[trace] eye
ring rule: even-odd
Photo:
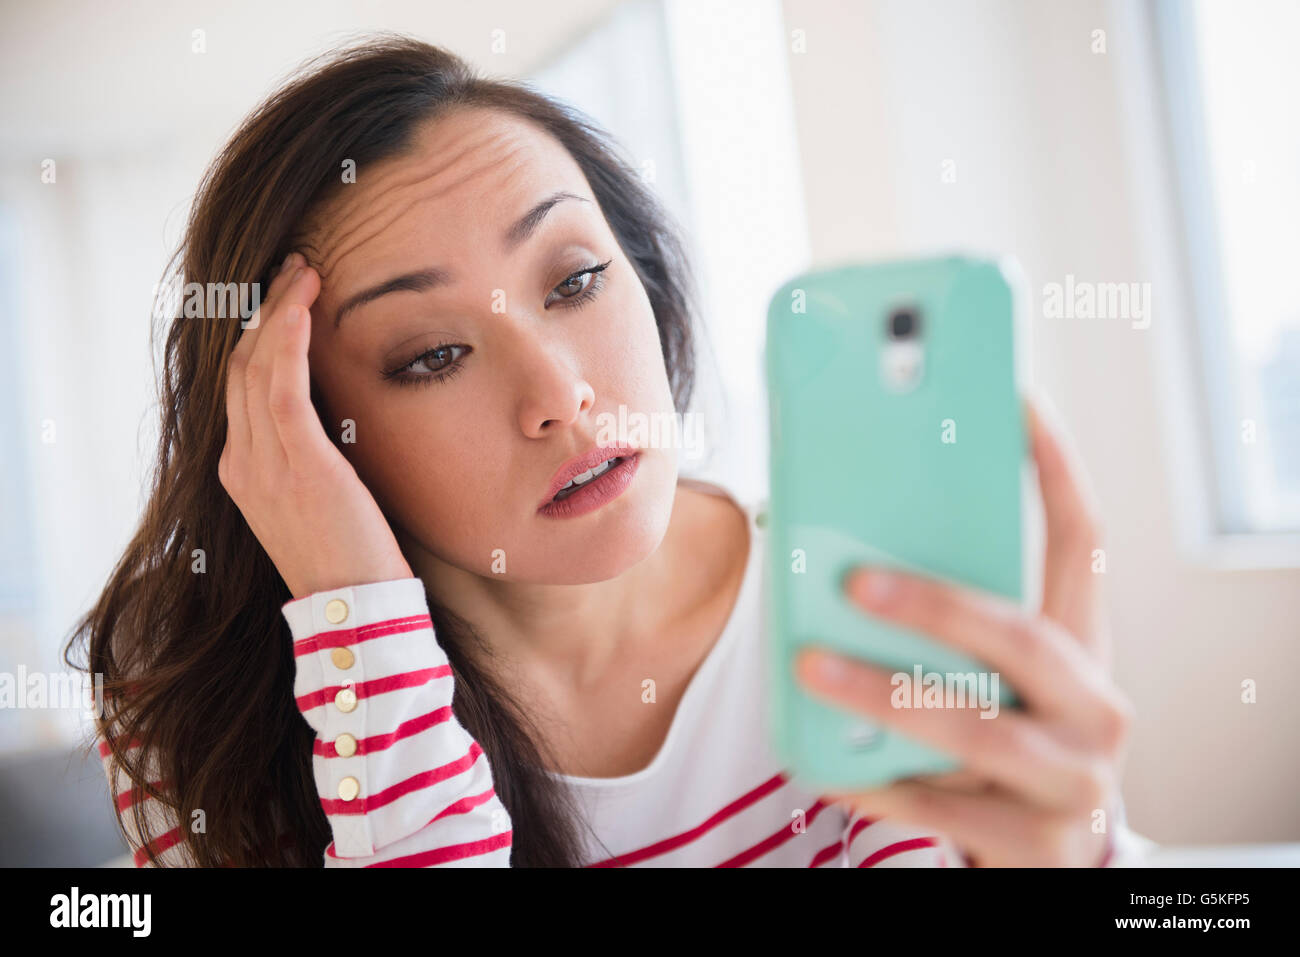
[[[382,375],[384,379],[391,380],[401,385],[424,384],[443,381],[458,373],[461,368],[461,357],[470,350],[467,346],[445,343],[423,351]]]
[[[567,298],[581,294],[590,284],[588,277],[592,282],[597,273],[591,272],[584,272],[566,279],[555,288],[561,292],[562,297]]]
[[[605,277],[599,275],[612,263],[612,259],[602,264],[587,267],[571,275],[556,286],[554,291],[556,298],[566,301],[566,306],[579,306],[595,298],[603,286]],[[547,305],[555,300],[548,297]]]
[[[427,351],[419,356],[405,367],[402,371],[415,372],[436,373],[444,369],[459,358],[458,351],[463,353],[465,347],[456,345],[442,345]],[[420,366],[425,366],[423,370],[419,369]]]

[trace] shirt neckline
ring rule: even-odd
[[[707,682],[741,630],[739,619],[757,582],[761,562],[756,559],[762,529],[757,523],[758,503],[744,503],[722,485],[702,479],[684,478],[680,480],[700,487],[705,492],[726,497],[745,513],[749,546],[742,583],[722,632],[688,683],[675,712],[667,734],[655,756],[645,768],[631,774],[615,777],[583,777],[546,771],[552,779],[575,787],[608,790],[635,786],[654,776],[667,761],[674,748],[689,709],[693,706],[702,686]]]

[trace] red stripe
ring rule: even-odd
[[[450,664],[359,682],[350,686],[359,699],[387,692],[424,684],[434,679],[451,676]],[[296,702],[300,710],[306,711],[333,701],[335,695],[346,686],[334,685],[297,697]]]
[[[766,782],[725,807],[691,830],[640,849],[602,861],[587,865],[593,867],[627,866],[666,853],[693,841],[724,821],[782,786],[786,780],[785,772],[780,772]]]
[[[440,767],[415,775],[372,795],[350,801],[339,799],[321,799],[321,805],[327,815],[362,815],[392,802],[405,795],[451,778],[470,768],[483,752],[477,741],[472,741],[467,754],[463,757]]]
[[[112,754],[111,748],[109,742],[105,739],[101,739],[98,743],[97,747],[101,758],[109,758]],[[137,739],[125,745],[125,751],[136,748],[141,745],[141,741]]]
[[[433,817],[425,826],[426,828],[441,818],[454,814],[467,813],[474,808],[487,802],[495,796],[494,788],[490,788],[478,795],[472,795],[458,800]],[[325,851],[327,857],[337,860],[341,859],[334,850],[334,843],[332,840]]]
[[[140,789],[133,786],[130,790],[120,793],[117,798],[118,809],[119,813],[124,812],[136,803],[136,797],[138,791],[140,794],[140,800],[146,800],[150,799],[154,796],[144,792]],[[160,790],[164,790],[164,785],[162,781],[149,782],[150,786]]]
[[[739,867],[744,866],[782,844],[796,835],[792,824],[784,826],[780,830],[753,847],[737,855],[718,865],[718,867]],[[810,826],[819,814],[827,805],[818,799],[808,810],[805,815],[805,823]]]
[[[874,819],[863,817],[854,817],[852,823],[840,842],[831,845],[819,852],[810,863],[809,867],[817,867],[836,857],[842,852],[849,852],[853,842],[860,833],[875,823]]]
[[[177,826],[150,844],[154,852],[155,856],[159,856],[167,850],[184,840],[181,828]],[[143,847],[136,850],[132,856],[136,867],[143,867],[149,862],[147,850]]]
[[[295,657],[323,650],[350,645],[393,634],[405,633],[429,629],[433,627],[430,615],[426,613],[407,617],[387,620],[353,628],[324,632],[296,641],[293,646]]]
[[[857,819],[851,827],[848,835],[847,842],[850,846],[858,834],[875,823],[874,819],[863,817]]]
[[[439,819],[450,815],[466,813],[490,800],[495,794],[494,788],[490,788],[478,795],[467,796],[453,803],[438,814],[429,822],[431,824]]]
[[[861,867],[871,867],[883,860],[901,853],[925,847],[934,847],[938,845],[935,838],[926,837],[906,840],[894,843],[876,851],[856,866]]]
[[[356,755],[363,755],[386,749],[402,739],[412,736],[438,724],[448,721],[453,714],[451,706],[443,706],[425,715],[402,722],[394,732],[375,735],[358,740]],[[322,741],[318,739],[314,742],[313,753],[318,756],[326,758],[339,758],[334,741]]]
[[[809,864],[809,868],[818,867],[830,860],[838,857],[845,852],[846,846],[844,839],[842,837],[840,840],[828,846],[817,853]]]
[[[512,845],[512,831],[507,831],[478,841],[436,848],[391,860],[365,865],[372,868],[385,867],[429,867],[455,860],[460,860],[489,853]]]

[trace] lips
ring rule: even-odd
[[[597,447],[583,454],[576,456],[562,464],[553,476],[546,496],[539,504],[539,509],[553,503],[556,496],[564,486],[576,476],[593,469],[611,459],[629,456],[639,451],[636,447],[628,445],[617,445],[605,447]]]

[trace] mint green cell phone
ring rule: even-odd
[[[984,665],[936,638],[890,626],[869,616],[843,594],[842,579],[855,564],[882,565],[959,583],[1020,601],[1023,593],[1022,502],[1027,460],[1017,343],[1018,270],[1013,263],[955,257],[877,264],[853,264],[798,275],[776,291],[769,306],[765,360],[770,412],[770,485],[766,615],[772,740],[785,765],[809,784],[828,789],[877,787],[904,776],[957,770],[956,757],[805,693],[792,666],[798,649],[816,644],[865,659],[894,674],[896,702],[910,706],[981,707],[988,715],[1018,705],[1014,690]]]

